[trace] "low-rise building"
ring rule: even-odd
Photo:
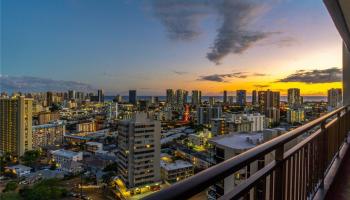
[[[59,120],[59,116],[60,117],[58,112],[42,112],[38,113],[38,121],[39,125],[51,123],[49,122],[54,121]]]
[[[103,150],[103,144],[98,142],[88,142],[84,145],[86,145],[86,150],[90,152],[94,152],[92,153],[98,152]]]
[[[232,133],[230,134],[224,135],[213,138],[209,141],[213,146],[213,164],[215,165],[240,154],[247,150],[253,148],[263,142],[263,133]],[[260,166],[258,162],[264,162],[264,160],[260,161],[255,161],[250,164],[249,167],[250,168],[246,167],[238,171],[232,175],[218,182],[209,188],[208,195],[208,199],[216,199],[222,196],[233,189],[250,175],[256,172]]]
[[[63,140],[65,132],[65,123],[62,121],[56,121],[49,124],[45,124],[34,126],[32,128],[32,134],[33,140],[32,138],[33,144],[33,149],[39,149],[51,146],[60,145],[63,143]]]
[[[167,162],[163,160],[162,159],[160,163],[161,167],[161,174],[162,180],[169,184],[172,184],[184,179],[185,179],[193,175],[194,173],[193,165],[190,163],[186,161],[182,160],[176,160],[172,162]]]
[[[288,109],[287,112],[287,122],[292,124],[296,123],[300,123],[304,122],[305,118],[305,114],[304,109],[300,108],[298,109]]]
[[[83,153],[81,152],[75,152],[67,150],[61,149],[60,150],[52,151],[51,153],[52,157],[52,161],[56,163],[58,169],[69,173],[73,173],[74,174],[80,172],[82,169],[82,165],[78,162],[83,160]]]
[[[93,120],[89,121],[87,121],[81,122],[76,125],[76,131],[79,132],[95,132],[97,130],[96,126],[96,122]]]
[[[5,167],[5,172],[11,173],[16,175],[18,177],[23,177],[29,175],[31,172],[32,168],[30,168],[30,167],[19,164],[20,165],[17,165]]]

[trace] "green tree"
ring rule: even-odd
[[[112,171],[117,172],[117,166],[118,166],[116,162],[115,162],[113,163],[112,163],[106,166],[103,170],[104,172],[108,172]]]
[[[107,184],[108,184],[113,180],[111,179],[117,175],[117,163],[112,163],[108,165],[103,169],[103,172],[106,172],[102,177],[103,182]]]
[[[51,113],[52,112],[56,112],[62,109],[62,106],[61,105],[57,103],[53,103],[51,107],[50,108]]]
[[[9,164],[13,162],[13,158],[9,152],[6,152],[0,156],[0,172],[2,173],[4,172],[4,168],[9,165]]]
[[[31,151],[26,151],[22,157],[21,158],[21,159],[24,163],[25,165],[33,167],[38,161],[40,157],[40,151],[36,150],[29,150]]]
[[[61,199],[66,196],[67,196],[67,190],[63,188],[60,187],[58,179],[50,179],[48,180],[44,180],[36,184],[31,188],[26,187],[24,188],[20,191],[20,195],[27,200],[56,200]]]
[[[15,181],[11,181],[7,183],[4,190],[2,191],[4,192],[15,191],[17,189],[18,185]]]
[[[3,200],[20,200],[22,199],[18,193],[16,192],[7,192],[5,193],[1,193],[0,195],[0,199]]]

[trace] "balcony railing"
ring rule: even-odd
[[[310,199],[314,197],[317,191],[323,188],[325,178],[334,161],[339,157],[340,150],[348,146],[347,139],[350,128],[350,106],[344,106],[302,126],[247,151],[241,154],[209,168],[189,178],[144,198],[146,200],[178,200],[187,199],[206,190],[213,185],[240,170],[245,168],[254,162],[260,160],[270,153],[274,153],[274,158],[272,162],[266,163],[263,167],[236,186],[219,198],[220,199],[274,199],[278,200],[285,199]],[[288,150],[285,150],[286,143],[301,137],[305,138]]]

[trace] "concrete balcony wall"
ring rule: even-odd
[[[346,105],[350,105],[350,50],[349,52],[350,47],[349,46],[349,50],[344,43],[343,46],[343,104]]]

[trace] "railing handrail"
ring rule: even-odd
[[[306,124],[284,134],[264,143],[220,163],[200,172],[197,174],[160,191],[145,197],[144,200],[156,200],[160,199],[165,200],[172,200],[185,199],[193,196],[199,193],[215,183],[216,182],[225,178],[231,175],[235,172],[242,168],[252,161],[256,160],[270,152],[281,147],[285,144],[317,126],[321,125],[321,124],[325,125],[326,121],[330,118],[344,111],[348,111],[348,106],[344,106],[329,113]]]

